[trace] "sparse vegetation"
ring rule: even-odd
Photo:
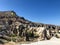
[[[0,12],[0,24],[2,27],[0,27],[0,35],[2,35],[0,36],[1,39],[1,36],[3,36],[3,39],[7,40],[7,41],[11,41],[11,38],[12,38],[12,41],[14,41],[15,42],[17,40],[17,41],[31,41],[32,38],[32,42],[35,38],[38,38],[42,36],[43,38],[47,38],[48,37],[48,38],[53,37],[51,35],[53,35],[54,36],[54,34],[57,34],[55,33],[56,32],[56,30],[59,30],[60,29],[60,26],[55,26],[55,25],[48,25],[49,24],[35,23],[35,22],[31,22],[31,21],[26,20],[24,17],[19,17],[19,16],[17,16],[17,14],[14,11],[7,11],[2,13]],[[43,31],[38,34],[42,33],[41,35],[36,34],[36,32],[39,32],[40,29],[38,29],[38,31],[37,31],[37,28],[39,28],[39,27],[46,27],[45,31]],[[44,32],[45,32],[45,37],[42,36],[42,34],[44,34]],[[47,30],[51,30],[47,32]],[[33,29],[30,29],[30,28],[33,28]],[[58,38],[60,35],[58,35]],[[11,15],[13,15],[11,16]],[[58,27],[56,28],[56,27]],[[50,33],[52,33],[50,34]],[[4,37],[4,36],[6,36]],[[34,28],[33,27],[34,27]],[[34,31],[35,30],[35,31]],[[46,32],[45,31],[46,31]],[[48,34],[49,34],[49,35]],[[48,36],[47,36],[48,35]],[[46,37],[47,36],[47,37]],[[49,36],[50,36],[50,37]],[[36,40],[37,40],[37,39]]]

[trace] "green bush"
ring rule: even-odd
[[[16,38],[13,38],[12,41],[16,42]]]
[[[16,37],[16,35],[15,34],[11,34],[10,37]]]

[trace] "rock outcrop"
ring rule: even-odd
[[[0,11],[0,38],[4,38],[2,39],[7,40],[9,41],[12,40],[16,42],[16,40],[19,41],[34,41],[36,39],[37,40],[38,39],[42,40],[49,39],[53,36],[57,36],[55,37],[60,38],[60,26],[52,25],[49,24],[37,23],[26,20],[24,17],[20,17],[13,11]],[[45,29],[42,29],[43,28]],[[6,36],[7,36],[7,37],[6,38]],[[11,39],[11,38],[12,38],[13,39]],[[10,40],[8,40],[8,39],[9,39]]]

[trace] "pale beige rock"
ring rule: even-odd
[[[6,43],[3,45],[18,45],[16,43],[11,41],[11,42]]]

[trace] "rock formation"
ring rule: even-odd
[[[19,41],[20,42],[20,41],[34,41],[35,40],[35,41],[39,39],[40,40],[50,39],[53,36],[57,37],[57,38],[60,38],[60,26],[52,25],[51,24],[35,23],[35,22],[32,22],[25,19],[24,17],[19,17],[14,11],[0,11],[0,39],[4,39],[4,40],[10,41],[11,40],[16,42],[17,41],[18,42]],[[42,29],[42,28],[44,28]],[[35,40],[35,39],[37,39]]]

